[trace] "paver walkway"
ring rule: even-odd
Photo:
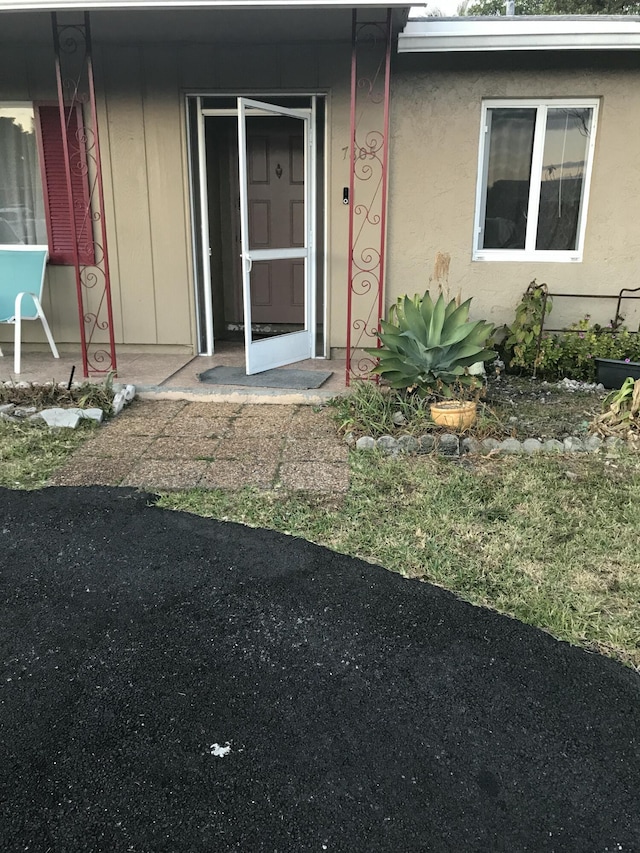
[[[170,490],[196,487],[238,489],[249,485],[265,491],[279,486],[296,490],[338,493],[347,491],[349,480],[347,449],[337,436],[327,413],[305,405],[263,405],[192,402],[135,401],[120,416],[99,429],[50,479],[50,485],[124,485],[147,489]]]

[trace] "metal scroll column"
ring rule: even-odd
[[[56,12],[51,14],[57,87],[73,250],[84,376],[107,374],[116,371],[116,358],[105,215],[104,197],[93,68],[91,35],[89,13],[74,17],[72,22],[59,22]],[[69,133],[74,113],[81,116],[76,133]]]
[[[346,380],[347,387],[353,379],[366,379],[376,362],[374,358],[363,353],[362,348],[378,345],[377,333],[383,310],[388,169],[390,76],[392,25],[391,9],[387,9],[385,20],[360,20],[358,10],[352,12],[352,51],[351,84],[349,224]],[[372,11],[368,10],[359,14],[371,17]]]

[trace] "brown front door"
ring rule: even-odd
[[[247,124],[247,179],[249,242],[252,250],[304,247],[305,240],[304,181],[305,176],[304,153],[304,130],[299,120],[284,117],[256,116]],[[251,287],[251,315],[253,324],[272,324],[277,327],[294,326],[303,327],[305,304],[305,261],[299,257],[294,259],[260,260],[253,261]]]

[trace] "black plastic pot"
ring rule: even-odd
[[[603,384],[606,389],[620,389],[626,378],[640,379],[640,362],[626,362],[623,360],[596,358],[597,382]]]

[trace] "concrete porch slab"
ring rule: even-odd
[[[238,366],[244,364],[244,345],[221,342],[216,353],[213,357],[155,353],[118,353],[117,382],[135,384],[138,397],[145,400],[179,401],[228,403],[238,405],[257,403],[300,405],[317,405],[346,392],[345,377],[346,365],[345,356],[328,359],[311,359],[296,363],[295,369],[333,371],[331,376],[319,389],[301,390],[203,384],[197,376],[212,367],[221,365]],[[84,382],[80,351],[62,351],[60,359],[54,359],[49,351],[33,352],[25,351],[22,355],[22,373],[13,375],[13,356],[11,346],[4,345],[4,357],[0,359],[0,381],[31,382],[68,382],[75,366],[73,381]],[[92,376],[88,381],[101,382],[106,376]]]

